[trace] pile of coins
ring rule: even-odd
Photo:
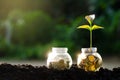
[[[62,59],[58,60],[60,61],[55,62],[51,62],[50,61],[49,68],[52,68],[60,70],[69,69],[70,68],[69,63],[69,61],[65,61]]]
[[[86,71],[96,71],[101,64],[97,61],[99,61],[99,58],[93,55],[87,55],[87,57],[81,61],[80,65],[79,63],[80,68],[84,69]]]

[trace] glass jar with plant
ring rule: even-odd
[[[81,49],[82,53],[78,56],[77,62],[77,66],[80,68],[84,69],[86,71],[95,71],[99,69],[102,64],[102,59],[99,53],[97,53],[97,48],[96,47],[92,47],[92,31],[98,29],[103,29],[103,27],[97,25],[93,25],[93,21],[95,18],[95,14],[91,14],[93,15],[89,15],[85,16],[85,19],[88,21],[89,25],[83,25],[78,27],[78,29],[85,29],[89,30],[90,34],[90,48],[83,48]]]

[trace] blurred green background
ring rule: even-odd
[[[68,47],[70,51],[68,51],[73,58],[76,58],[77,52],[79,52],[82,47],[89,47],[89,31],[85,30],[79,30],[76,28],[80,25],[84,24],[88,24],[88,23],[84,18],[85,15],[92,14],[96,14],[96,18],[94,21],[94,23],[103,27],[104,27],[104,30],[99,30],[93,31],[93,47],[97,47],[98,48],[98,52],[103,56],[120,56],[120,8],[120,0],[0,0],[0,59],[9,59],[30,60],[42,60],[46,59],[46,56],[53,46],[56,47]]]

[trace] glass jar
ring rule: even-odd
[[[101,67],[102,63],[102,59],[99,53],[97,53],[97,48],[95,47],[91,47],[93,48],[83,48],[81,49],[82,53],[78,55],[77,64],[78,67],[84,69],[86,71],[95,71],[99,69]]]
[[[47,66],[48,68],[52,68],[60,70],[69,69],[70,68],[72,64],[72,60],[71,56],[67,53],[68,49],[66,48],[60,48],[56,47],[58,48],[54,47],[53,46],[52,51],[48,56],[47,62]]]

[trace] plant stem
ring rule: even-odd
[[[91,26],[90,31],[90,49],[92,49],[92,23],[91,21],[90,28]]]
[[[90,48],[92,48],[92,30],[90,30]]]

